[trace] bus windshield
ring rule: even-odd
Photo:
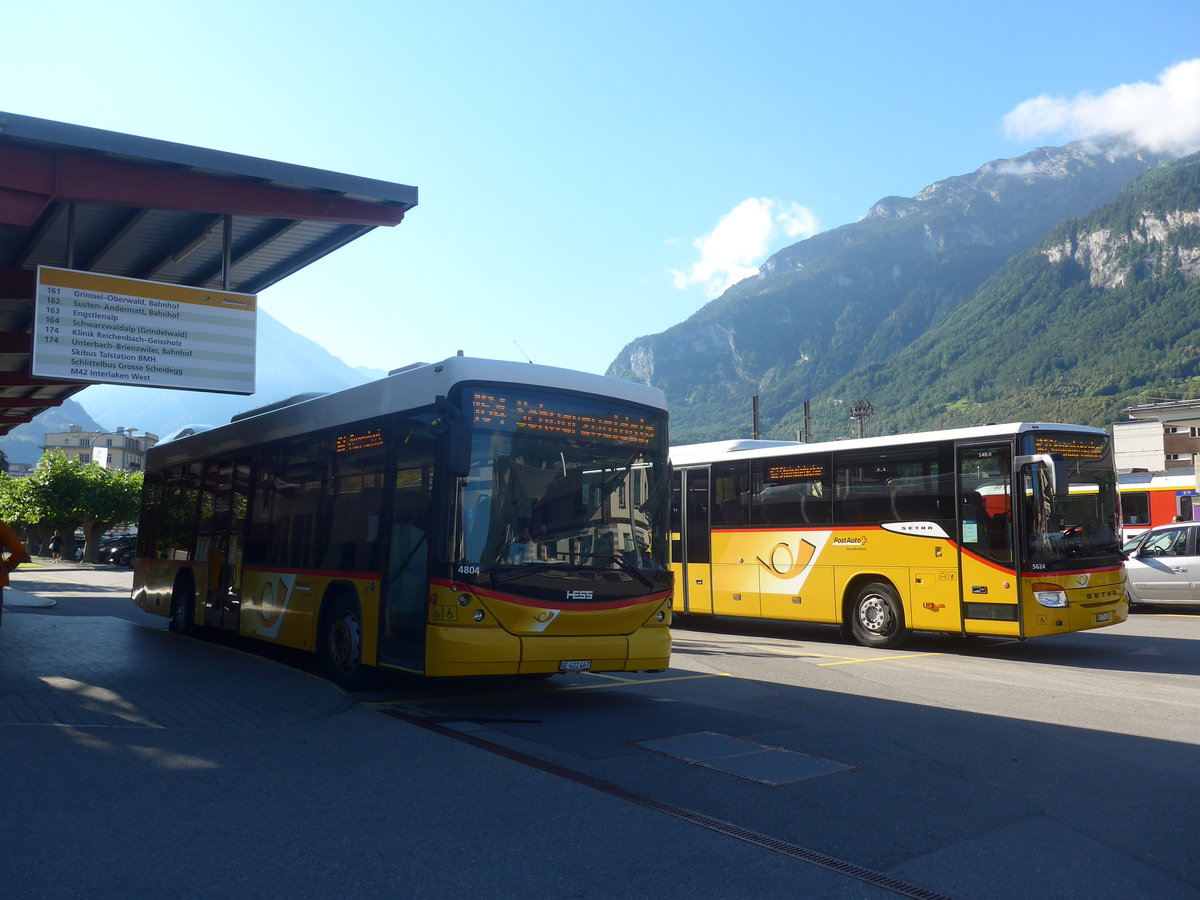
[[[459,479],[453,555],[455,563],[493,567],[537,564],[640,571],[666,571],[666,527],[669,494],[663,415],[585,399],[542,396],[526,391],[509,391],[501,398],[489,397],[482,412],[477,399],[471,442],[470,473]]]
[[[1069,482],[1069,493],[1061,487],[1057,492],[1053,490],[1048,469],[1041,465],[1024,466],[1021,473],[1026,505],[1026,542],[1030,562],[1053,568],[1055,563],[1116,554],[1120,544],[1117,482],[1107,438],[1043,434],[1031,439],[1031,451],[1052,453],[1064,460]]]

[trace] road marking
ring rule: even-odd
[[[497,697],[511,697],[544,694],[549,693],[540,686],[537,688],[526,688],[494,693],[478,693],[454,696],[437,696],[425,695],[421,697],[359,702],[357,705],[367,708],[385,708],[428,704],[466,702]],[[646,679],[623,678],[604,673],[587,673],[590,677],[607,679],[602,684],[571,684],[555,686],[555,693],[560,692],[628,687],[710,678],[720,678],[737,677],[727,673],[706,673]]]
[[[835,654],[826,654],[791,650],[767,645],[747,645],[749,649],[762,653],[768,653],[783,657],[835,660],[831,662],[819,662],[818,666],[846,665],[867,662],[874,662],[916,658],[930,656],[940,656],[945,654],[938,652],[910,654],[883,657],[861,658]]]
[[[609,678],[621,685],[627,686],[631,685],[635,686],[710,678],[736,677],[729,673],[702,673],[689,675],[644,679],[620,678],[602,673],[592,673],[592,677],[600,677]],[[616,686],[607,684],[587,685],[565,685],[563,690],[577,690],[601,688]]]
[[[899,661],[925,657],[945,655],[937,652],[932,652],[928,653],[913,654],[883,657],[865,658],[847,658],[840,661],[833,662],[819,663],[818,665],[823,667],[828,666],[847,665],[861,663],[891,661]]]

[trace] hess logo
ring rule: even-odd
[[[566,599],[571,600],[592,600],[594,596],[594,592],[590,590],[568,590],[566,593]]]
[[[785,579],[793,577],[800,573],[811,560],[816,550],[815,546],[804,540],[798,540],[795,551],[785,542],[778,543],[770,550],[765,560],[761,557],[756,558],[761,567],[775,577]]]

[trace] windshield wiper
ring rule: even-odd
[[[606,556],[592,555],[598,559],[610,559],[623,571],[633,576],[649,588],[655,587],[654,582],[645,573],[616,554]]]
[[[498,572],[493,570],[488,573],[492,585],[507,583],[522,577],[540,573],[552,569],[561,569],[561,564],[542,562],[540,563],[525,563],[514,565]]]

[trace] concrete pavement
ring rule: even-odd
[[[758,896],[771,892],[838,898],[882,898],[898,892],[708,827],[702,827],[545,766],[470,740],[471,720],[423,727],[414,720],[383,715],[388,705],[349,695],[324,679],[221,643],[192,639],[109,616],[72,616],[50,611],[16,587],[0,630],[0,864],[6,895],[32,898],[330,896],[445,898],[568,896],[579,898],[709,898]],[[116,584],[129,573],[96,571],[94,578]]]

